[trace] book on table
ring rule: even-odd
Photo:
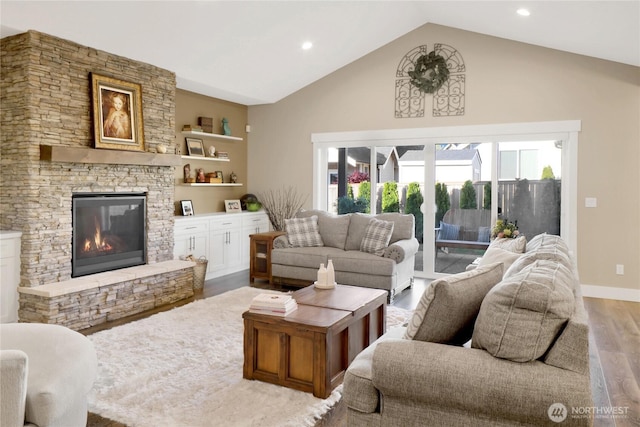
[[[260,313],[284,316],[297,309],[297,302],[290,295],[268,294],[260,294],[253,298],[250,308],[250,311]]]

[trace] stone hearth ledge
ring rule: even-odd
[[[20,293],[35,295],[47,298],[52,298],[102,287],[135,280],[141,278],[182,270],[195,266],[195,262],[180,260],[171,260],[153,264],[149,264],[89,275],[60,282],[52,283],[34,287],[17,287]]]

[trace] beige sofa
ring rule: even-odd
[[[29,323],[0,324],[0,361],[1,385],[0,426],[60,427],[85,426],[87,422],[87,397],[97,376],[97,358],[93,344],[87,337],[63,326],[49,324]]]
[[[297,218],[308,218],[317,217],[317,227],[321,240],[321,246],[293,247],[288,235],[278,237],[274,242],[274,248],[271,255],[272,282],[305,286],[315,282],[321,262],[327,265],[329,258],[334,263],[336,282],[342,284],[388,290],[390,302],[394,296],[413,284],[414,263],[419,244],[415,236],[415,220],[413,215],[394,213],[385,213],[374,216],[360,213],[343,215],[332,215],[322,210],[309,210],[298,213]],[[394,223],[389,243],[377,255],[362,250],[362,243],[372,219]]]
[[[588,426],[594,422],[589,412],[593,406],[589,370],[588,325],[574,261],[565,244],[558,236],[539,235],[527,243],[524,254],[516,254],[492,244],[476,269],[431,282],[406,327],[393,328],[355,358],[345,374],[343,396],[347,408],[348,426],[479,426],[549,425]]]

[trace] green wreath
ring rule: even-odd
[[[446,65],[445,59],[433,51],[425,55],[420,56],[417,60],[413,71],[409,71],[408,74],[411,78],[410,82],[420,90],[426,93],[434,93],[443,86],[449,76],[449,71]]]

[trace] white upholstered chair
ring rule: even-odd
[[[62,326],[36,323],[12,323],[0,325],[0,370],[1,382],[0,425],[5,426],[69,427],[86,426],[87,418],[87,394],[91,390],[97,374],[97,357],[92,342],[82,334]]]

